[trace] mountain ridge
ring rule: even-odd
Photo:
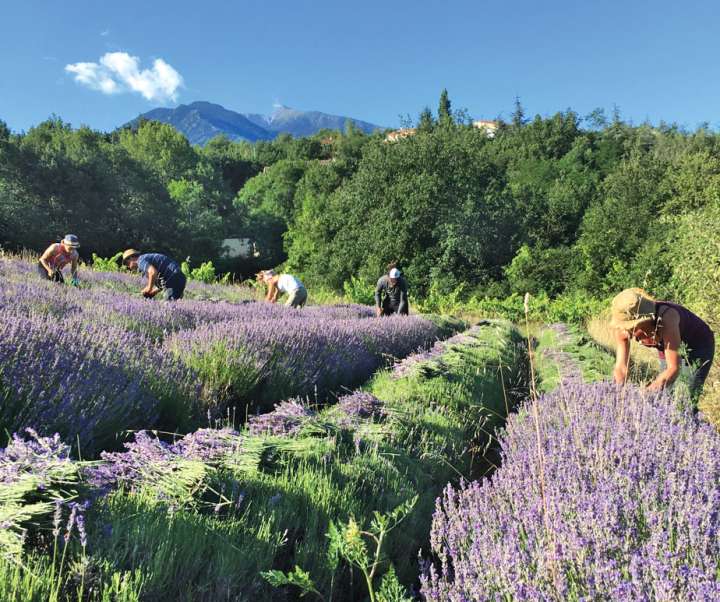
[[[295,137],[310,136],[323,129],[343,129],[349,119],[357,128],[367,133],[384,128],[368,122],[352,118],[315,111],[303,111],[280,105],[269,115],[253,113],[241,113],[227,109],[221,105],[207,101],[196,101],[188,104],[182,104],[174,108],[156,108],[141,114],[126,125],[133,127],[142,119],[153,120],[171,125],[186,136],[191,143],[203,145],[217,135],[225,135],[232,140],[246,140],[252,142],[259,140],[270,140],[281,134],[287,133]]]

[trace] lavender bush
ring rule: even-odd
[[[200,374],[207,387],[205,398],[227,402],[251,398],[271,403],[293,395],[307,396],[326,393],[341,386],[350,387],[365,380],[392,355],[401,356],[433,343],[440,331],[429,321],[418,316],[380,319],[339,319],[309,314],[301,320],[294,317],[299,311],[285,309],[284,314],[269,320],[261,317],[268,310],[260,305],[254,317],[249,308],[244,318],[217,323],[204,324],[193,330],[178,332],[167,339],[165,346]]]
[[[707,600],[719,598],[718,563],[720,544],[717,533],[720,516],[720,439],[710,426],[696,422],[691,415],[680,412],[666,394],[650,394],[630,386],[621,389],[609,383],[586,385],[566,379],[560,390],[539,399],[539,446],[532,416],[526,410],[511,419],[502,441],[503,457],[502,466],[490,480],[473,482],[457,489],[449,486],[437,502],[431,536],[432,549],[438,560],[422,574],[422,592],[425,600]]]
[[[27,315],[0,308],[0,393],[0,425],[9,432],[18,431],[33,424],[43,436],[59,432],[66,441],[80,441],[81,453],[89,453],[113,442],[124,430],[158,425],[165,421],[180,424],[188,419],[195,390],[194,376],[184,367],[167,355],[144,336],[105,324],[89,322],[79,315],[71,314],[61,322],[51,317],[37,314]]]

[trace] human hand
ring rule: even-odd
[[[381,317],[382,313],[382,311],[381,307],[376,307],[376,315],[377,317]]]

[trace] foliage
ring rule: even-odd
[[[92,255],[92,269],[101,272],[121,272],[121,265],[122,251],[108,258],[103,258],[94,253]]]
[[[378,570],[384,562],[382,556],[382,545],[389,532],[399,525],[402,521],[413,509],[418,499],[416,495],[387,514],[382,514],[376,511],[369,527],[365,530],[357,523],[354,517],[350,517],[346,523],[338,525],[331,520],[327,536],[329,542],[327,554],[330,566],[335,569],[341,560],[360,571],[366,583],[369,599],[373,602],[391,599],[398,602],[409,599],[397,580],[392,564],[382,577],[380,590],[376,591],[375,581]],[[301,597],[311,592],[324,599],[322,595],[315,587],[309,574],[296,565],[292,572],[268,571],[261,574],[275,587],[289,585],[300,587]]]
[[[181,263],[181,270],[189,280],[194,280],[208,284],[211,284],[217,281],[217,279],[215,267],[211,261],[203,263],[198,268],[191,268],[190,264],[187,260]]]
[[[368,305],[374,305],[375,284],[369,282],[365,282],[351,275],[350,279],[343,283],[343,289],[344,295],[350,302]]]

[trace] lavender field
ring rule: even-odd
[[[421,317],[376,320],[371,308],[360,306],[314,306],[301,311],[254,301],[252,289],[191,284],[188,299],[174,305],[145,300],[138,294],[140,279],[129,274],[83,271],[80,289],[39,281],[31,263],[11,258],[0,258],[0,328],[3,334],[0,344],[0,432],[16,432],[29,425],[44,436],[59,432],[65,441],[76,443],[83,456],[120,445],[125,431],[152,428],[179,433],[229,415],[239,422],[249,413],[263,412],[287,397],[300,396],[322,401],[335,393],[357,386],[388,361],[428,346],[451,331]],[[192,300],[197,296],[216,296],[220,288],[225,300]]]
[[[681,395],[650,394],[633,384],[620,388],[607,382],[613,357],[561,323],[539,328],[530,347],[534,371],[529,371],[527,339],[509,322],[488,320],[449,338],[459,322],[425,317],[374,319],[370,308],[352,305],[307,307],[299,311],[255,302],[251,289],[194,286],[189,299],[170,305],[136,297],[137,279],[129,275],[88,273],[81,289],[38,283],[26,262],[1,257],[0,322],[0,422],[9,439],[0,453],[0,600],[292,600],[311,597],[334,601],[657,600],[720,600],[720,440],[716,431],[686,409]]]

